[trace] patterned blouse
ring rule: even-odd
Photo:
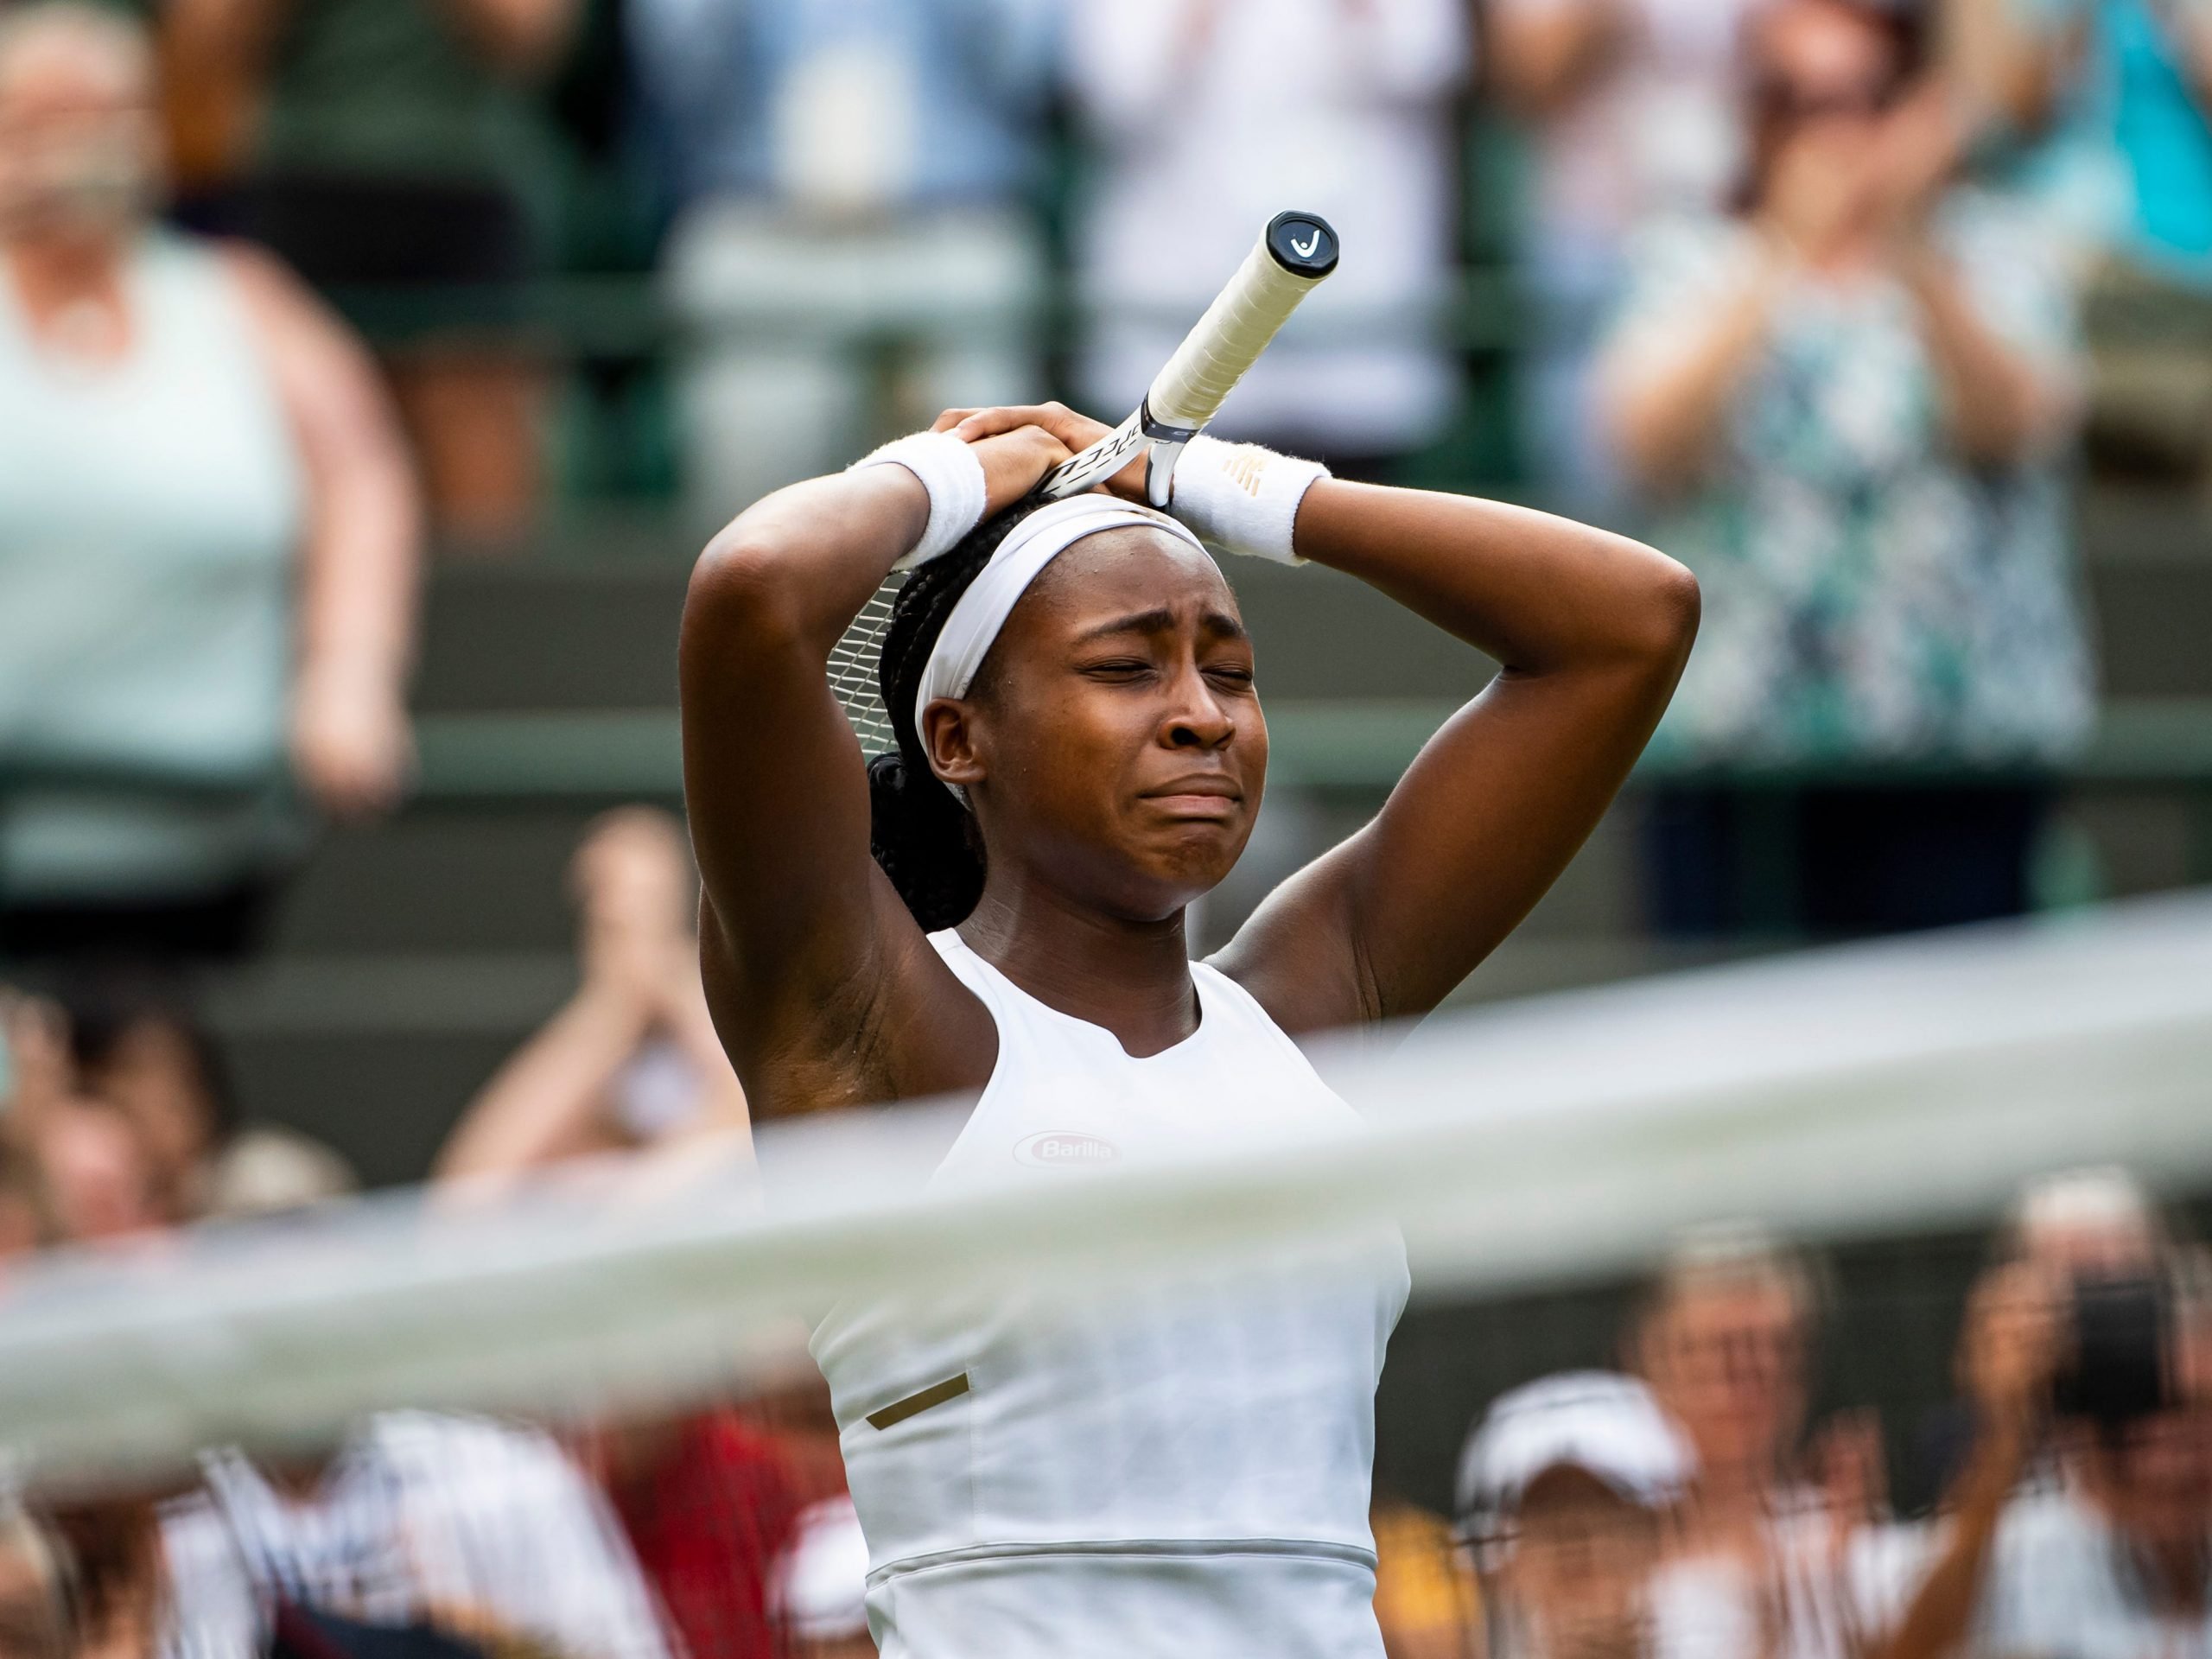
[[[1925,760],[2004,764],[2056,760],[2085,739],[2094,715],[2094,674],[2073,557],[2069,455],[2056,450],[2008,467],[1976,467],[1951,448],[1914,301],[1897,278],[1879,274],[1840,283],[1802,277],[1779,301],[1764,353],[1738,388],[1714,455],[1700,479],[1649,505],[1643,532],[1696,572],[1704,590],[1704,620],[1697,648],[1654,750],[1678,760],[1780,765]],[[1986,322],[2059,386],[2078,382],[2076,320],[2060,252],[1994,198],[1961,191],[1939,213],[1937,236]],[[1640,249],[1614,349],[1637,355],[1738,292],[1757,251],[1751,231],[1736,221],[1712,219],[1655,226]]]

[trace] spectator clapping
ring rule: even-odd
[[[710,1024],[701,981],[698,947],[691,920],[695,878],[682,828],[658,810],[634,807],[607,814],[588,830],[571,865],[572,888],[579,915],[580,988],[566,1006],[505,1064],[467,1111],[439,1158],[439,1179],[496,1185],[573,1158],[746,1131],[744,1096]]]
[[[1791,826],[1796,874],[1783,923],[1819,937],[1898,931],[2018,913],[2028,905],[2028,864],[2047,794],[2016,777],[2064,758],[2087,735],[2094,710],[2090,654],[2075,594],[2066,464],[2080,399],[2074,303],[2064,260],[2016,206],[1952,181],[1959,137],[1948,97],[1929,79],[1925,19],[1864,0],[1774,0],[1746,35],[1752,136],[1740,213],[1677,221],[1651,232],[1602,370],[1604,415],[1636,482],[1651,535],[1700,575],[1706,609],[1700,641],[1657,742],[1661,753],[1704,765],[1808,768],[1911,760],[2014,768],[2015,777],[1919,791],[1811,782],[1769,805]],[[1670,933],[1707,936],[1746,926],[1744,810],[1737,791],[1699,783],[1656,791],[1647,846],[1653,920]]]

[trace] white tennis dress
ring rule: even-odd
[[[1402,1241],[1371,1230],[1275,1255],[1264,1268],[1194,1268],[1139,1294],[1058,1281],[961,1307],[842,1306],[817,1332],[812,1349],[830,1386],[850,1484],[869,1546],[868,1618],[885,1659],[1381,1659],[1369,1510],[1375,1388],[1408,1286]],[[946,931],[931,941],[995,1020],[1000,1049],[992,1077],[931,1185],[959,1191],[1060,1181],[1179,1152],[1356,1133],[1357,1120],[1252,997],[1217,970],[1193,965],[1203,1017],[1192,1037],[1155,1057],[1132,1058],[1108,1030],[1045,1007]]]

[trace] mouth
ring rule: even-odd
[[[1243,791],[1235,784],[1217,776],[1185,778],[1144,792],[1141,798],[1172,817],[1192,819],[1225,819],[1235,816],[1243,807]]]

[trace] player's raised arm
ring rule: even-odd
[[[1558,876],[1602,817],[1662,715],[1691,648],[1699,614],[1696,582],[1681,565],[1634,541],[1537,512],[1470,498],[1320,480],[1306,493],[1295,515],[1297,554],[1357,577],[1501,663],[1502,672],[1427,744],[1373,823],[1282,887],[1232,943],[1220,961],[1292,1031],[1419,1015],[1431,1010],[1510,933]]]
[[[896,563],[913,551],[931,530],[931,496],[906,467],[884,464],[799,484],[763,499],[726,527],[698,561],[687,596],[679,652],[685,782],[690,829],[704,883],[701,950],[717,1025],[745,1081],[766,1049],[803,1057],[810,1051],[809,1022],[823,1025],[821,1048],[852,1047],[851,1033],[897,961],[923,950],[920,933],[871,860],[869,788],[858,746],[825,677],[830,650]],[[1066,453],[1053,438],[1037,431],[1009,433],[976,447],[990,512],[1015,500]]]
[[[1198,440],[1175,474],[1173,512],[1218,548],[1278,560],[1308,559],[1351,574],[1502,663],[1503,671],[1425,747],[1374,823],[1284,885],[1217,960],[1286,1029],[1297,1033],[1417,1015],[1433,1008],[1518,924],[1588,837],[1649,737],[1686,662],[1698,620],[1697,584],[1685,568],[1640,543],[1549,515],[1471,498],[1338,482],[1314,466],[1255,448]],[[1034,422],[1079,451],[1105,434],[1099,423],[1056,405],[948,413],[940,427],[973,441]],[[1111,480],[1114,493],[1141,499],[1147,481],[1139,463]]]

